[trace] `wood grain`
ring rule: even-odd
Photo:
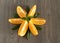
[[[0,43],[60,43],[60,0],[0,0]],[[14,11],[15,12],[17,4],[18,5],[20,5],[24,8],[25,5],[29,5],[31,8],[35,3],[37,6],[37,13],[38,11],[41,15],[38,17],[42,17],[46,19],[47,21],[47,23],[41,27],[43,28],[42,31],[39,31],[39,35],[36,37],[35,38],[32,34],[31,37],[29,40],[26,40],[26,39],[22,37],[18,37],[17,33],[17,29],[16,31],[11,30],[11,28],[15,25],[13,25],[8,22],[8,18],[12,18],[13,16]]]

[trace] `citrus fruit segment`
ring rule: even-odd
[[[20,25],[20,27],[18,31],[18,35],[20,36],[24,36],[26,33],[28,29],[28,23],[29,22],[25,21]]]
[[[46,22],[47,21],[43,18],[31,18],[32,23],[36,25],[44,25]]]
[[[29,13],[28,12],[28,16],[34,16],[34,15],[36,11],[36,5],[34,5],[31,9]]]
[[[18,18],[12,18],[14,19],[9,19],[9,22],[13,24],[20,24],[24,21],[22,19]]]
[[[29,28],[32,34],[36,36],[37,34],[38,36],[38,31],[34,25],[30,20],[29,23]]]
[[[17,13],[21,18],[26,17],[26,13],[27,14],[25,10],[23,10],[21,6],[17,6]]]

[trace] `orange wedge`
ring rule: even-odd
[[[21,9],[23,8],[19,6],[17,6],[17,13],[21,18],[26,17],[26,13],[27,14],[25,10]]]
[[[20,24],[24,21],[22,19],[18,18],[12,18],[14,19],[9,19],[9,22],[13,24]]]
[[[28,18],[30,16],[34,16],[34,15],[36,11],[36,5],[34,5],[31,9],[29,13],[28,14]]]
[[[34,36],[38,35],[38,31],[34,25],[30,20],[29,23],[29,28],[33,35],[36,35]]]
[[[26,33],[28,29],[28,23],[29,22],[25,21],[20,25],[20,27],[18,31],[18,35],[20,36],[24,36]]]
[[[47,21],[43,18],[31,18],[32,23],[36,25],[44,25],[46,22]]]

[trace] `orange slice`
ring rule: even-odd
[[[26,33],[28,29],[28,23],[29,22],[25,21],[20,25],[20,27],[18,31],[18,35],[20,36],[24,36]]]
[[[28,12],[28,16],[34,16],[34,15],[36,11],[36,5],[34,5],[31,9],[29,13]]]
[[[26,13],[27,14],[25,10],[21,9],[23,8],[19,6],[17,6],[17,12],[18,14],[21,18],[26,17]]]
[[[14,19],[9,19],[9,22],[13,24],[20,24],[24,21],[22,19],[18,18],[12,18]]]
[[[36,35],[34,36],[38,35],[38,31],[34,25],[30,20],[29,23],[29,28],[33,35]]]
[[[33,24],[40,25],[44,25],[46,22],[47,21],[43,18],[31,18],[31,22],[32,20]]]

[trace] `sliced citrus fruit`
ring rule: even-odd
[[[38,31],[34,25],[30,20],[29,23],[29,28],[33,35],[36,35],[34,36],[38,35]]]
[[[31,9],[29,13],[28,12],[28,16],[34,16],[34,15],[36,11],[36,5],[34,5]]]
[[[43,18],[31,18],[32,23],[36,25],[42,25],[46,23],[46,20]]]
[[[23,9],[21,6],[17,6],[17,13],[21,18],[26,17],[27,12],[24,10]]]
[[[14,19],[9,19],[9,22],[13,24],[20,24],[25,20],[23,20],[19,18],[12,18]]]
[[[20,27],[18,31],[18,35],[20,36],[24,36],[26,33],[28,29],[28,23],[29,22],[25,21],[20,25]]]

